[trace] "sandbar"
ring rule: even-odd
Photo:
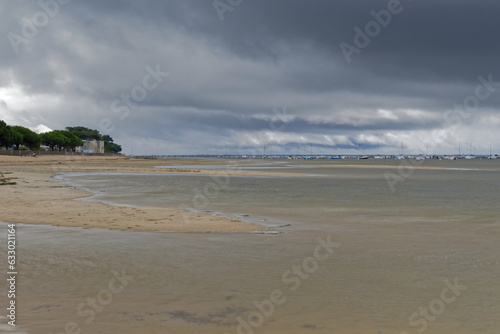
[[[202,232],[244,232],[265,230],[262,226],[211,214],[194,212],[181,209],[150,207],[137,207],[110,205],[97,202],[77,200],[93,195],[89,192],[64,184],[52,177],[57,173],[80,172],[162,173],[200,174],[202,170],[178,169],[159,169],[154,167],[168,163],[168,159],[161,161],[154,159],[132,158],[120,156],[47,156],[36,157],[0,156],[0,179],[5,180],[6,185],[0,185],[0,198],[1,204],[0,221],[8,222],[72,227],[113,229],[143,231]],[[236,170],[221,171],[207,170],[202,173],[236,175],[244,174],[257,175],[266,173],[246,173]],[[183,164],[181,160],[170,161],[171,164]]]

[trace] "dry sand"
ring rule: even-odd
[[[87,201],[79,201],[75,199],[87,197],[92,194],[61,183],[51,177],[57,173],[70,172],[119,172],[142,173],[183,173],[241,175],[241,171],[228,171],[181,169],[158,169],[153,166],[182,163],[193,164],[193,161],[140,159],[120,157],[56,156],[23,157],[13,156],[0,156],[0,200],[1,204],[0,221],[33,224],[45,224],[58,226],[149,231],[217,232],[257,231],[265,229],[260,226],[223,217],[177,209],[117,206]],[[243,173],[247,175],[254,175],[263,173]]]

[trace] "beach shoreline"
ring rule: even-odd
[[[37,157],[0,156],[0,199],[2,203],[0,214],[0,221],[22,223],[72,227],[97,228],[144,231],[201,232],[243,232],[264,231],[268,228],[259,224],[210,213],[201,212],[182,207],[181,208],[126,206],[81,199],[93,196],[93,193],[67,183],[53,176],[68,173],[102,173],[166,175],[199,175],[233,177],[303,177],[303,174],[279,171],[248,170],[238,167],[247,164],[262,164],[262,161],[250,160],[231,161],[222,159],[182,158],[169,158],[153,159],[119,156],[75,156],[69,155],[45,155]],[[362,161],[358,163],[344,161],[327,164],[323,160],[310,164],[299,162],[293,164],[298,167],[348,168],[381,170],[380,178],[384,177],[382,170],[394,170],[403,168],[398,161],[390,161],[382,164],[376,161],[369,163]],[[430,165],[410,166],[416,170],[447,170],[451,167],[465,167],[448,164],[440,166],[433,161]],[[226,165],[228,168],[212,168],[202,169],[204,165]],[[483,171],[498,170],[498,166],[480,167]],[[171,166],[171,168],[158,168],[158,166]],[[310,177],[323,177],[318,174]],[[198,168],[187,168],[195,165]]]
[[[93,195],[92,193],[69,185],[53,177],[59,173],[90,172],[165,173],[200,174],[199,170],[178,169],[166,170],[155,168],[159,160],[128,158],[119,156],[110,157],[61,156],[21,157],[0,156],[0,174],[11,184],[0,186],[0,198],[3,208],[0,213],[0,221],[18,223],[87,228],[98,228],[143,231],[196,232],[248,232],[265,230],[263,226],[205,213],[194,212],[182,209],[112,205],[93,201],[80,200]],[[239,171],[227,171],[228,175],[238,175]],[[222,171],[212,171],[208,173],[219,174]]]

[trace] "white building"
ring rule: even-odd
[[[84,142],[83,146],[77,147],[76,147],[75,151],[77,152],[90,153],[105,153],[104,148],[104,141],[99,141],[95,140],[91,141],[87,140],[82,141]]]

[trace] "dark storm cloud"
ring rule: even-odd
[[[375,147],[389,151],[404,142],[410,148],[418,149],[423,144],[453,149],[457,142],[473,142],[484,149],[498,138],[496,129],[499,124],[500,72],[497,65],[500,45],[495,36],[500,27],[496,14],[500,9],[500,3],[494,1],[450,0],[436,2],[428,0],[377,1],[275,0],[269,1],[243,0],[241,4],[223,13],[223,22],[211,1],[189,0],[155,1],[65,1],[45,0],[40,3],[29,1],[2,2],[1,7],[0,33],[3,37],[0,52],[0,118],[31,127],[43,125],[53,128],[82,124],[108,133],[124,144],[125,152],[144,153],[140,147],[150,147],[150,152],[181,153],[202,152],[228,146],[247,147],[269,143],[287,148],[310,144],[319,147]],[[390,22],[371,38],[369,44],[350,55],[351,63],[347,62],[339,44],[345,43],[356,47],[355,26],[365,31],[366,24],[375,20],[373,14],[397,5],[398,13],[391,15]],[[146,90],[146,97],[127,106],[123,96],[138,93],[150,67],[171,73],[156,88]],[[44,7],[54,11],[45,24],[35,25],[33,36],[25,36],[27,20],[43,19]],[[272,109],[282,110],[286,105],[287,115],[276,129],[269,126],[277,116]],[[476,88],[490,76],[492,82],[488,87]],[[102,127],[103,119],[112,123],[112,128]],[[467,111],[453,105],[465,104]]]

